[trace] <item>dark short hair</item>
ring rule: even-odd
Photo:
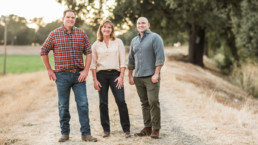
[[[65,17],[67,12],[73,12],[76,16],[76,11],[75,11],[71,9],[68,9],[63,12],[63,17]]]

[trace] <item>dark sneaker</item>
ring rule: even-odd
[[[151,138],[158,139],[159,137],[159,129],[155,130],[153,130],[150,136]]]
[[[63,135],[59,138],[58,142],[64,142],[68,140],[69,140],[69,135]]]
[[[131,137],[131,136],[130,132],[125,132],[125,138],[127,138]]]
[[[150,135],[152,131],[151,127],[146,127],[142,129],[139,133],[135,133],[136,136],[150,136]]]
[[[103,134],[103,138],[108,137],[110,134],[110,132],[104,132]]]
[[[95,138],[90,135],[85,135],[87,136],[81,136],[81,138],[83,141],[96,142],[97,142],[97,138]]]

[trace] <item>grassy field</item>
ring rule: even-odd
[[[7,58],[6,63],[7,61],[6,68],[6,73],[8,74],[12,73],[13,74],[19,74],[27,72],[33,72],[41,70],[44,70],[45,68],[43,64],[40,56],[38,55],[27,55],[23,56],[19,55],[9,55],[11,56],[7,56]],[[2,55],[0,57],[0,71],[2,74],[3,70],[3,63],[4,59]],[[54,61],[52,56],[50,56],[50,62],[52,67],[54,67]]]

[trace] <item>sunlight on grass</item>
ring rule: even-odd
[[[44,70],[45,68],[40,56],[31,55],[25,56],[11,55],[13,56],[7,56],[6,73],[8,74],[12,73],[13,74],[19,74],[29,72],[36,72],[34,71]],[[3,56],[0,56],[0,71],[3,72]],[[53,69],[54,66],[54,61],[52,56],[50,56],[50,62]]]

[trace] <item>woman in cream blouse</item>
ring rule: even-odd
[[[114,27],[111,21],[105,19],[100,25],[98,29],[97,35],[97,39],[94,43],[92,47],[92,59],[91,68],[94,81],[94,89],[98,90],[100,103],[99,105],[100,113],[101,124],[103,128],[103,137],[108,137],[110,134],[110,123],[108,111],[108,91],[110,87],[113,94],[115,98],[116,103],[118,107],[120,118],[120,122],[126,138],[130,136],[130,124],[127,106],[125,100],[123,83],[124,77],[124,73],[126,68],[125,55],[125,48],[123,42],[119,39],[115,37],[114,31]]]

